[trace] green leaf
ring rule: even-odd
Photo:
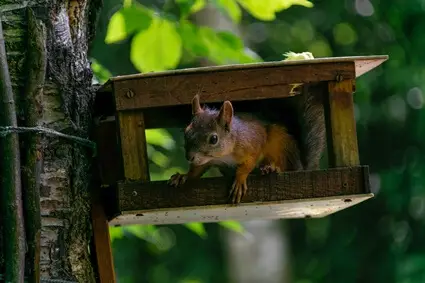
[[[250,63],[259,61],[258,59],[248,55],[245,51],[243,43],[240,38],[229,32],[225,32],[223,31],[217,32],[208,27],[198,27],[186,21],[182,21],[179,26],[178,30],[181,36],[184,48],[191,56],[207,58],[213,62],[220,65],[234,63]]]
[[[176,0],[176,2],[179,6],[180,10],[180,16],[181,18],[185,18],[189,15],[197,12],[204,8],[206,4],[206,1],[204,0]]]
[[[207,234],[204,226],[203,223],[199,222],[193,222],[191,223],[186,223],[184,224],[187,228],[195,233],[202,238],[206,238]]]
[[[176,29],[175,24],[167,20],[155,17],[152,22],[149,28],[138,33],[133,39],[131,46],[130,57],[132,62],[137,69],[142,72],[150,72],[167,70],[176,68],[180,60],[182,53],[182,42],[179,34]]]
[[[178,31],[181,37],[183,44],[184,49],[196,56],[204,57],[208,56],[209,50],[208,52],[208,48],[200,38],[199,29],[194,25],[187,22],[183,22],[178,26]]]
[[[223,44],[225,44],[232,49],[237,50],[243,50],[244,48],[243,43],[240,38],[229,32],[222,31],[218,31],[220,32],[217,32],[217,36],[219,37]]]
[[[129,225],[124,228],[126,232],[130,233],[139,238],[148,241],[154,236],[157,229],[157,227],[153,225]]]
[[[152,20],[150,12],[141,5],[133,5],[135,6],[125,7],[122,8],[112,15],[107,28],[107,33],[105,39],[105,43],[109,44],[113,43],[118,42],[125,39],[135,32],[143,30],[148,28],[151,24]]]
[[[167,130],[163,129],[147,129],[146,132],[146,140],[148,144],[156,145],[168,150],[173,150],[175,146],[175,142],[173,138]]]
[[[97,59],[91,58],[91,68],[97,80],[102,84],[104,83],[112,76],[108,69],[107,69],[96,60]]]
[[[119,227],[114,226],[110,227],[109,226],[109,231],[111,242],[112,242],[116,239],[120,239],[124,237],[123,227]]]
[[[170,160],[167,155],[163,154],[162,152],[158,151],[154,150],[156,151],[153,151],[150,157],[151,161],[161,168],[167,168],[170,163]]]
[[[235,23],[239,23],[241,19],[242,14],[241,9],[237,3],[236,0],[215,0],[214,3],[217,7],[220,10],[224,12],[229,15],[229,16]]]
[[[218,222],[218,224],[226,228],[238,233],[244,233],[245,231],[244,227],[239,223],[241,222],[233,221],[220,221],[222,222]]]
[[[250,63],[258,61],[258,60],[246,54],[241,39],[229,32],[216,32],[210,28],[206,27],[200,27],[198,31],[200,36],[199,39],[202,43],[206,45],[209,51],[208,54],[208,59],[212,60],[214,63],[222,65],[222,64],[243,63]]]
[[[313,3],[307,0],[278,0],[280,1],[274,0],[270,0],[273,2],[275,2],[277,11],[281,11],[289,8],[294,5],[298,5],[303,6],[308,8],[312,8],[314,6]]]
[[[250,14],[258,19],[265,21],[271,21],[276,19],[276,13],[289,8],[293,5],[300,5],[306,7],[313,7],[313,3],[307,0],[260,0],[262,1],[256,0],[237,0],[241,6],[245,8]]]

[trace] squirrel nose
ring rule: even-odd
[[[191,162],[193,161],[195,156],[193,155],[195,154],[190,153],[186,153],[186,159]]]

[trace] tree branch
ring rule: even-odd
[[[25,235],[23,213],[20,167],[19,137],[14,133],[2,139],[2,163],[1,182],[2,194],[1,203],[4,233],[5,275],[5,282],[24,282],[25,248]],[[14,98],[12,88],[5,48],[5,43],[0,14],[0,73],[1,95],[0,112],[2,115],[0,123],[7,126],[17,126],[17,121]]]

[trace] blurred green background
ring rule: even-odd
[[[109,76],[201,66],[264,61],[283,60],[285,51],[312,52],[315,57],[346,56],[388,54],[391,58],[381,66],[358,79],[355,100],[355,110],[361,163],[370,165],[372,191],[377,197],[364,203],[322,219],[279,221],[226,222],[218,224],[191,223],[186,225],[112,227],[111,232],[116,272],[119,282],[183,282],[187,283],[228,282],[294,282],[298,283],[321,282],[343,283],[357,282],[414,283],[425,282],[425,113],[423,109],[423,91],[425,87],[425,0],[347,0],[309,1],[301,0],[163,0],[134,1],[105,0],[98,25],[96,38],[91,50],[92,66],[98,82],[103,83]],[[188,168],[184,160],[181,131],[177,129],[157,129],[147,131],[151,176],[152,180],[168,179],[172,173]]]

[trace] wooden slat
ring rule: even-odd
[[[356,56],[334,57],[326,57],[307,60],[274,61],[270,62],[226,65],[191,68],[172,70],[160,72],[142,73],[112,77],[104,86],[110,89],[110,83],[113,82],[133,79],[137,79],[151,77],[160,77],[174,75],[178,75],[198,73],[218,72],[236,70],[256,69],[286,66],[295,66],[317,64],[340,63],[353,62],[356,66],[356,74],[360,75],[371,70],[387,60],[390,56],[386,55],[371,55],[369,56]],[[104,91],[104,89],[100,87],[99,91]],[[371,62],[365,65],[365,61]]]
[[[247,182],[248,186],[247,195],[242,199],[242,203],[255,203],[260,202],[264,203],[288,200],[317,198],[324,197],[369,193],[368,166],[358,166],[356,167],[309,171],[286,172],[281,174],[273,174],[268,176],[250,175]],[[161,209],[171,209],[195,206],[223,205],[230,206],[228,196],[231,180],[227,180],[222,177],[204,178],[197,180],[192,180],[177,189],[166,185],[166,181],[156,181],[147,183],[133,182],[123,182],[118,184],[118,194],[119,210],[123,213],[134,211],[145,211]]]
[[[341,62],[339,63],[305,64],[293,65],[281,65],[256,68],[249,68],[243,69],[237,68],[219,71],[178,73],[171,75],[138,77],[131,79],[114,81],[116,110],[142,109],[143,108],[189,104],[195,94],[200,94],[202,103],[221,102],[228,99],[232,101],[264,99],[265,98],[275,98],[293,96],[290,92],[293,84],[335,80],[337,76],[341,76],[345,79],[355,79],[355,69],[354,62]]]
[[[307,218],[320,218],[358,204],[374,196],[370,193],[368,194],[361,194],[309,199],[302,199],[281,201],[265,203],[241,204],[237,206],[230,206],[216,205],[205,207],[196,207],[165,209],[120,215],[110,221],[109,225],[153,224],[155,225],[168,224],[181,224],[191,222],[203,222],[207,223],[231,220],[240,221],[247,221],[257,219],[267,220],[280,219]]]
[[[104,92],[111,92],[113,83],[120,81],[135,80],[158,77],[186,75],[198,73],[199,74],[213,72],[221,72],[252,69],[257,69],[278,67],[287,66],[316,65],[334,63],[344,63],[351,62],[355,64],[355,76],[358,77],[375,68],[387,60],[388,60],[388,55],[375,55],[371,56],[361,56],[341,57],[319,58],[311,60],[287,61],[264,62],[260,63],[227,65],[208,67],[181,69],[162,72],[142,73],[113,77],[100,87],[97,94]]]
[[[128,180],[147,180],[145,176],[149,176],[149,172],[147,160],[147,148],[145,132],[144,118],[141,112],[134,111],[118,112],[118,120],[120,136],[120,143],[123,162],[124,178]]]
[[[358,77],[364,74],[377,67],[387,60],[389,56],[383,56],[380,58],[370,58],[368,57],[364,58],[360,58],[356,60],[355,61],[356,77]]]
[[[355,86],[355,80],[344,80],[340,82],[328,82],[328,95],[324,105],[325,111],[326,131],[327,135],[328,153],[329,157],[328,161],[330,167],[337,167],[354,166],[359,164],[358,144],[357,143],[356,124],[354,114],[353,94]]]
[[[113,184],[119,180],[123,180],[124,176],[122,164],[121,152],[119,148],[117,137],[115,116],[110,116],[100,121],[96,121],[94,133],[95,133],[94,137],[97,144],[97,148],[98,154],[96,158],[101,185],[109,185]]]
[[[97,192],[93,198],[92,209],[91,213],[92,217],[92,221],[94,241],[95,251],[97,263],[97,267],[99,276],[100,283],[116,283],[115,271],[113,261],[111,245],[109,231],[109,226],[108,221],[101,203],[99,200],[99,196]]]

